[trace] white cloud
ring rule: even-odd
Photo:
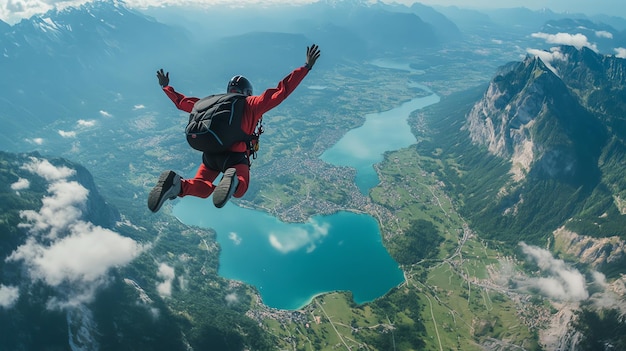
[[[74,131],[68,131],[58,130],[59,135],[65,138],[72,138],[76,137],[76,132]]]
[[[575,34],[563,33],[551,34],[540,32],[531,34],[532,37],[537,38],[544,39],[548,43],[552,44],[565,45],[570,45],[580,49],[583,47],[587,47],[591,49],[596,52],[598,52],[597,45],[589,42],[587,37],[581,33]]]
[[[143,109],[146,107],[142,104],[137,104],[139,105],[135,105],[133,108],[133,110],[138,110]]]
[[[30,181],[27,179],[23,178],[19,178],[16,182],[11,184],[11,189],[17,191],[27,189],[30,187]]]
[[[157,285],[157,290],[160,296],[167,297],[171,296],[172,283],[175,277],[175,272],[174,268],[170,266],[165,263],[161,263],[158,268],[157,275],[160,278],[165,280]]]
[[[481,48],[473,50],[473,53],[477,55],[487,56],[491,55],[491,51],[488,49],[484,48]]]
[[[42,145],[44,141],[44,139],[42,138],[35,138],[31,139],[25,139],[27,142],[38,145]]]
[[[28,222],[19,226],[28,228],[35,233],[40,233],[47,230],[48,237],[53,239],[57,237],[59,233],[67,230],[70,226],[81,218],[83,208],[88,196],[89,191],[77,182],[73,181],[58,181],[49,185],[48,191],[52,196],[46,196],[42,198],[42,206],[39,211],[25,210],[20,212],[21,217]]]
[[[518,282],[518,286],[522,289],[531,289],[536,290],[546,297],[563,301],[579,301],[587,299],[589,295],[587,288],[587,283],[583,274],[560,259],[555,259],[549,251],[535,246],[531,246],[522,242],[520,245],[528,260],[535,262],[544,276],[542,277],[534,277]]]
[[[626,48],[623,48],[622,47],[614,49],[616,53],[616,57],[621,58],[622,58],[626,59]]]
[[[35,14],[46,12],[47,10],[51,9],[51,6],[45,2],[40,0],[8,0],[1,3],[3,3],[0,7],[0,18],[10,23],[15,23],[22,18],[27,18]]]
[[[242,241],[241,237],[236,233],[235,232],[231,232],[228,234],[228,238],[236,245],[240,245]]]
[[[595,271],[592,271],[591,274],[594,283],[595,283],[603,288],[604,288],[607,286],[606,277],[603,273]]]
[[[29,163],[23,165],[21,168],[26,170],[34,174],[42,177],[48,181],[53,181],[67,178],[75,174],[75,170],[69,168],[64,166],[57,167],[53,165],[47,160],[43,160],[31,157]]]
[[[321,241],[328,234],[330,225],[326,223],[322,225],[311,219],[304,227],[288,231],[289,232],[271,232],[269,238],[270,244],[277,250],[283,253],[288,253],[306,247],[307,252],[311,252],[315,250],[317,243]]]
[[[8,257],[7,261],[22,261],[32,281],[42,281],[64,293],[51,299],[47,305],[51,308],[61,308],[78,305],[92,301],[98,288],[104,285],[108,282],[107,272],[112,268],[127,265],[144,250],[137,242],[112,231],[86,222],[79,221],[70,227],[68,235],[61,239],[56,239],[51,242],[41,241],[31,237]]]
[[[233,292],[234,293],[230,293],[225,296],[225,301],[226,301],[228,306],[235,304],[239,302],[239,298],[237,294]]]
[[[105,117],[110,118],[108,117],[113,117],[113,115],[106,111],[102,110],[99,111],[99,112],[102,117]]]
[[[23,261],[27,267],[31,278],[43,281],[49,285],[55,287],[67,282],[79,284],[87,284],[101,281],[110,268],[128,264],[140,251],[140,246],[133,240],[108,229],[97,226],[87,222],[78,221],[71,226],[68,235],[47,245],[31,237],[21,246],[16,249],[8,258],[12,261]]]
[[[17,301],[19,297],[19,288],[11,286],[6,286],[0,283],[0,307],[8,309],[12,307]]]
[[[597,37],[602,38],[606,38],[611,39],[613,38],[613,34],[607,31],[596,31],[595,33]]]
[[[558,47],[552,47],[550,52],[536,49],[527,49],[527,53],[531,55],[535,56],[541,59],[551,71],[558,75],[558,73],[552,64],[553,61],[557,60],[566,61],[566,56],[562,53],[561,53]]]
[[[112,268],[128,264],[145,249],[136,242],[113,231],[82,220],[82,212],[90,192],[76,181],[70,181],[66,178],[74,175],[75,171],[64,166],[55,167],[46,160],[32,159],[22,167],[52,182],[48,188],[49,195],[42,198],[42,206],[39,211],[22,211],[21,215],[25,222],[20,225],[29,229],[30,237],[5,260],[22,263],[31,280],[43,282],[56,289],[59,294],[48,301],[48,308],[63,308],[78,305],[92,301],[97,289],[108,282],[108,271]]]
[[[80,127],[93,127],[96,123],[96,121],[94,120],[86,120],[80,119],[77,121],[77,125]]]

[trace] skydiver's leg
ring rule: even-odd
[[[243,196],[248,189],[249,177],[249,161],[246,153],[227,153],[219,160],[221,161],[219,165],[224,170],[224,175],[215,189],[213,196],[214,205],[219,208],[223,207],[232,196],[234,196],[238,198]]]
[[[247,190],[249,185],[249,181],[250,173],[249,165],[247,164],[238,164],[233,166],[236,170],[237,177],[239,181],[237,188],[233,196],[236,198],[241,198],[245,194]]]
[[[227,152],[222,154],[210,154],[203,157],[204,162],[207,167],[211,169],[218,170],[218,172],[225,172],[231,168],[235,168],[238,181],[237,187],[235,193],[231,195],[237,198],[242,197],[248,189],[250,172],[249,167],[249,160],[246,152]]]
[[[206,198],[210,196],[216,188],[213,182],[216,179],[220,172],[206,166],[203,162],[199,167],[195,176],[193,179],[182,179],[182,190],[179,195],[180,197],[187,196],[194,196],[202,198]]]
[[[157,212],[166,200],[171,199],[175,199],[181,193],[181,177],[171,170],[162,172],[156,184],[150,192],[148,198],[148,208],[153,212]]]

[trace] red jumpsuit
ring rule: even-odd
[[[246,97],[246,102],[244,108],[241,129],[248,134],[254,133],[258,122],[262,117],[262,115],[275,107],[285,100],[296,88],[308,73],[309,69],[303,66],[296,69],[280,81],[277,87],[268,89],[260,95]],[[182,185],[179,197],[190,195],[202,198],[207,198],[212,194],[215,188],[214,182],[221,171],[208,167],[205,163],[203,154],[203,162],[199,167],[194,179],[182,179]],[[175,91],[169,84],[162,89],[179,109],[186,112],[191,112],[194,105],[199,98],[195,97],[187,97]],[[249,187],[249,164],[245,162],[234,165],[239,182],[237,189],[233,196],[239,198],[243,196]],[[246,142],[237,142],[229,150],[236,153],[245,153],[249,151]]]

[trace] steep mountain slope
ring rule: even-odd
[[[459,191],[465,204],[465,214],[486,236],[515,243],[521,240],[538,243],[547,240],[555,229],[561,226],[582,230],[585,236],[625,236],[621,228],[625,222],[623,204],[623,181],[619,175],[624,173],[623,157],[625,153],[623,113],[624,60],[598,54],[590,50],[563,46],[553,52],[558,59],[547,62],[530,55],[522,62],[505,65],[491,82],[483,95],[455,125],[462,123],[461,133],[467,133],[472,144],[461,143],[451,147],[450,152],[465,155],[461,162],[469,175],[459,180]],[[466,138],[457,134],[457,138]]]
[[[626,131],[625,117],[626,107],[626,60],[610,55],[599,54],[588,48],[584,47],[579,50],[568,46],[559,48],[564,58],[559,60],[554,60],[551,64],[562,79],[580,99],[582,104],[598,115],[603,122],[608,124],[612,133],[616,133],[622,137]]]
[[[580,185],[586,184],[593,186],[599,148],[605,140],[604,132],[598,120],[580,104],[561,79],[554,74],[542,60],[531,57],[508,72],[503,73],[492,81],[483,99],[476,104],[468,116],[468,130],[473,141],[487,145],[490,153],[511,159],[514,166],[512,172],[520,179],[532,169],[538,177],[558,177],[570,179]],[[585,147],[580,146],[581,139],[586,141]]]

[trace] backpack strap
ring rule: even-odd
[[[263,118],[261,117],[258,122],[254,132],[251,136],[251,139],[247,142],[248,148],[248,155],[252,157],[252,159],[256,159],[257,157],[257,153],[259,149],[259,140],[260,136],[264,131],[263,122]],[[249,164],[251,167],[251,162],[249,158]]]

